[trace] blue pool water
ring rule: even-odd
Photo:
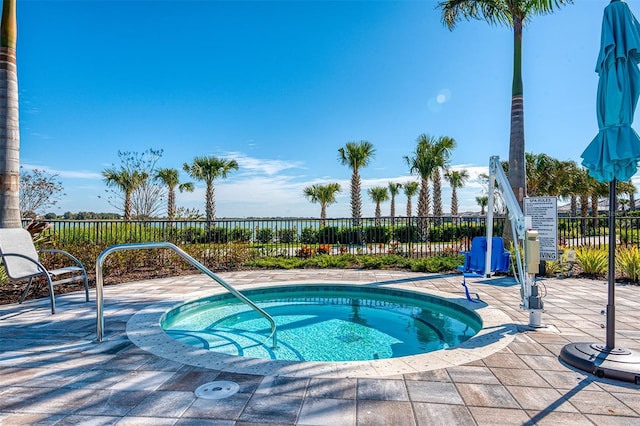
[[[183,343],[217,352],[244,357],[302,361],[355,361],[391,358],[420,354],[458,345],[476,334],[482,327],[480,317],[472,311],[456,304],[435,296],[395,289],[363,286],[306,284],[297,286],[275,287],[242,291],[245,295],[272,316],[276,322],[278,343],[275,349],[271,347],[269,322],[230,294],[209,297],[185,304],[166,313],[161,322],[162,328],[173,338]]]

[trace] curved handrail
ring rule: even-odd
[[[101,343],[104,338],[104,314],[103,291],[103,278],[102,267],[105,260],[108,255],[116,251],[142,249],[146,249],[167,248],[172,250],[203,273],[208,276],[264,317],[271,323],[271,333],[267,338],[272,337],[272,345],[275,349],[277,345],[276,324],[274,320],[271,316],[245,296],[221,278],[195,259],[172,243],[164,242],[149,242],[147,243],[135,243],[115,245],[103,250],[97,258],[96,263],[96,295],[97,315],[96,342]]]

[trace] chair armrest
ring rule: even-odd
[[[45,253],[60,254],[65,256],[74,261],[78,267],[79,266],[86,274],[86,271],[83,265],[76,257],[69,253],[65,251],[57,249],[42,249],[37,251],[39,252],[37,253]]]
[[[2,258],[9,257],[16,257],[21,258],[30,262],[36,265],[40,272],[33,274],[29,274],[22,276],[12,276],[9,269],[7,269],[7,265],[5,265],[5,269],[10,279],[17,280],[37,276],[43,274],[47,275],[47,269],[38,261],[32,258],[19,253],[2,253]]]

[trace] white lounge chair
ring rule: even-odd
[[[23,302],[31,286],[33,278],[44,276],[49,286],[52,315],[55,311],[54,286],[82,281],[84,281],[86,301],[89,301],[88,283],[86,270],[80,261],[71,254],[61,250],[51,249],[36,250],[31,235],[27,230],[20,228],[2,228],[0,232],[0,255],[8,276],[12,281],[29,279],[27,286],[20,298],[19,303]],[[73,261],[75,265],[51,270],[47,270],[40,262],[38,252],[48,252],[63,255]]]

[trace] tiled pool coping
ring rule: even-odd
[[[168,302],[173,303],[175,307],[187,302],[211,295],[226,293],[224,289],[209,289],[190,294],[189,300],[172,300],[145,308],[132,316],[128,322],[126,329],[129,339],[140,348],[160,357],[192,366],[236,373],[277,376],[329,378],[362,378],[381,377],[422,372],[460,365],[481,359],[499,351],[511,343],[517,331],[516,327],[511,318],[501,311],[482,302],[473,303],[459,296],[437,290],[392,284],[385,287],[435,296],[474,311],[482,318],[483,328],[475,336],[462,344],[453,348],[413,356],[369,361],[343,362],[301,362],[248,358],[228,355],[195,348],[179,342],[167,335],[160,327],[161,318],[168,310]],[[327,284],[364,285],[371,286],[371,282],[329,282],[317,280],[292,282],[288,281],[246,285],[241,290],[310,284]]]

